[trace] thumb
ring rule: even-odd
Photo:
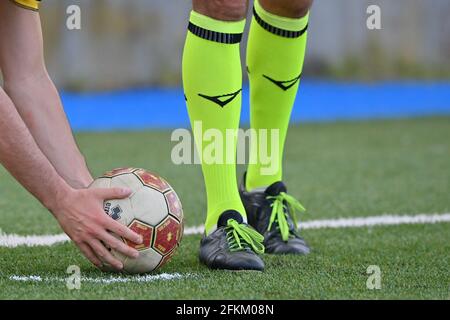
[[[132,191],[131,189],[127,188],[106,188],[104,189],[96,189],[96,195],[100,197],[101,199],[105,200],[118,199],[122,199],[127,197],[131,195]]]

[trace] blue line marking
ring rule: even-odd
[[[362,83],[338,83],[304,80],[301,84],[292,115],[292,123],[305,122],[321,122],[347,120],[406,118],[411,117],[441,115],[450,115],[450,82],[402,82]],[[75,131],[140,130],[144,129],[190,127],[182,89],[178,88],[152,88],[96,93],[76,93],[62,92],[61,96],[72,127]],[[243,105],[241,119],[241,125],[247,125],[249,121],[249,93],[248,86],[243,87]]]

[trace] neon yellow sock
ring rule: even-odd
[[[207,233],[214,230],[221,213],[227,210],[235,210],[241,213],[246,221],[245,211],[238,192],[236,173],[236,139],[232,139],[232,146],[227,149],[232,150],[233,155],[229,156],[232,162],[226,162],[227,144],[223,143],[221,150],[215,150],[223,155],[223,161],[212,162],[204,157],[209,154],[208,147],[212,142],[205,139],[199,131],[194,129],[201,122],[202,132],[211,129],[221,133],[225,142],[226,130],[231,129],[236,130],[239,126],[241,106],[242,73],[240,58],[239,45],[246,21],[228,22],[216,20],[192,11],[183,55],[183,81],[187,106],[198,152],[202,154],[202,166],[207,196],[207,215],[205,227]]]
[[[282,164],[284,144],[289,123],[290,116],[298,88],[304,60],[307,34],[308,15],[299,19],[286,18],[274,15],[263,9],[260,3],[256,0],[254,4],[254,12],[249,35],[247,53],[247,64],[249,73],[250,91],[251,127],[256,130],[263,129],[279,129],[278,146],[272,146],[269,138],[267,145],[269,154],[273,151],[277,153],[278,163],[277,169],[268,174],[260,170],[265,167],[256,156],[257,164],[249,164],[247,173],[246,188],[250,190],[268,186],[274,182],[282,180]],[[254,155],[259,154],[257,141],[251,141],[250,152]]]

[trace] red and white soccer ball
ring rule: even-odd
[[[118,200],[108,200],[104,202],[104,211],[115,220],[125,225],[143,237],[143,244],[138,245],[127,240],[121,239],[130,246],[138,250],[140,254],[137,259],[131,259],[112,249],[112,254],[124,264],[124,273],[137,274],[151,272],[161,267],[171,259],[180,243],[183,233],[183,212],[180,200],[175,192],[168,182],[158,175],[139,168],[119,168],[105,173],[93,182],[90,188],[100,188],[127,187],[133,191],[129,198]],[[111,267],[106,266],[104,271],[112,271]]]

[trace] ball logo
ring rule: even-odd
[[[119,205],[118,205],[111,209],[111,211],[110,216],[115,220],[116,220],[120,219],[121,215],[119,215],[123,212]]]
[[[108,216],[109,214],[109,212],[111,207],[111,203],[109,202],[105,202],[104,205],[104,211]]]
[[[118,205],[117,205],[112,208],[110,207],[112,206],[111,202],[105,202],[104,205],[104,212],[108,215],[115,220],[119,220],[121,217],[121,213],[123,212],[120,206]]]

